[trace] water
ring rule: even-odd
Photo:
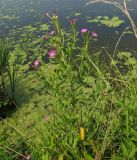
[[[101,3],[99,3],[92,5],[86,6],[86,0],[28,0],[0,0],[0,37],[5,36],[18,36],[27,30],[22,27],[30,25],[37,27],[45,23],[49,22],[49,20],[43,16],[46,11],[51,15],[55,9],[60,19],[63,26],[67,28],[69,25],[68,21],[73,18],[77,18],[78,28],[89,28],[89,30],[94,31],[98,33],[98,40],[95,46],[99,48],[102,47],[111,48],[113,49],[120,35],[126,27],[130,26],[129,22],[126,16],[122,14],[120,10],[113,6]],[[98,23],[87,23],[88,20],[91,20],[98,16],[107,16],[110,18],[117,16],[126,22],[117,27],[113,28],[102,25]],[[137,45],[137,41],[133,34],[128,34],[123,37],[123,41],[120,43],[119,50],[128,50],[134,52],[136,55]],[[137,25],[137,12],[136,8],[137,4],[137,0],[129,0],[128,5],[129,11],[131,14]],[[37,36],[42,34],[39,32],[37,32]],[[120,0],[117,2],[121,2],[124,0]]]

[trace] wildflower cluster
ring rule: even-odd
[[[52,30],[48,33],[42,36],[43,39],[46,40],[50,40],[50,38],[54,38],[54,36],[58,36],[57,33],[59,33],[59,36],[62,36],[62,31],[58,29],[61,27],[59,27],[58,16],[57,17],[54,13],[53,16],[51,16],[47,13],[44,14],[44,15],[51,19],[53,22],[55,29],[56,30]],[[74,36],[73,39],[76,44],[77,31],[76,29],[77,19],[71,19],[70,18],[69,23],[72,27],[73,35]],[[56,47],[51,47],[51,48],[48,54],[49,59],[54,59],[57,53],[57,49]],[[36,59],[32,62],[31,67],[34,69],[36,69],[40,67],[41,66],[41,62],[37,59]],[[82,28],[80,31],[80,34],[81,32],[82,36],[85,36],[85,34],[89,34],[89,30],[86,28]],[[96,32],[91,32],[91,38],[96,39],[97,39],[98,36]],[[51,44],[51,46],[55,45],[53,44]],[[48,41],[47,42],[48,44]]]

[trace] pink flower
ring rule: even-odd
[[[73,19],[69,20],[69,23],[72,25],[76,24],[77,19]]]
[[[32,62],[31,67],[34,69],[36,69],[40,67],[41,63],[38,59],[36,59]]]
[[[93,38],[97,38],[97,36],[98,36],[96,32],[92,32],[91,35]]]
[[[45,12],[44,15],[49,17],[49,13],[47,12]]]
[[[83,28],[82,30],[81,28],[81,32],[82,34],[87,32],[89,30],[87,28]]]
[[[34,62],[34,66],[37,67],[40,65],[40,62],[37,58]]]
[[[49,53],[49,58],[52,59],[54,58],[56,53],[56,49],[54,48],[52,48]]]
[[[49,36],[53,36],[55,33],[55,31],[51,31],[49,34]]]
[[[45,114],[44,119],[46,122],[49,120],[49,117],[46,115]]]

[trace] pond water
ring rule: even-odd
[[[24,33],[29,32],[29,31],[33,34],[40,35],[48,30],[52,29],[52,24],[51,26],[47,25],[49,19],[44,16],[44,13],[47,12],[51,15],[55,9],[60,19],[63,26],[67,28],[69,26],[68,19],[77,18],[78,28],[89,28],[89,30],[94,31],[98,33],[98,40],[96,43],[96,47],[104,47],[113,49],[119,37],[126,27],[130,26],[129,22],[126,16],[122,14],[120,10],[113,6],[108,4],[99,3],[91,5],[86,5],[87,0],[0,0],[0,37],[5,36],[12,36],[17,37]],[[132,29],[129,27],[129,32],[124,36],[120,45],[119,49],[126,50],[130,50],[136,54],[137,46],[137,41],[132,33]],[[137,0],[128,0],[127,2],[130,13],[133,19],[137,22]],[[123,0],[118,0],[118,2],[123,2]]]

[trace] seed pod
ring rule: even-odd
[[[84,133],[84,128],[80,127],[80,140],[83,141],[85,136]]]
[[[63,160],[63,154],[61,154],[60,156],[59,154],[58,160]]]

